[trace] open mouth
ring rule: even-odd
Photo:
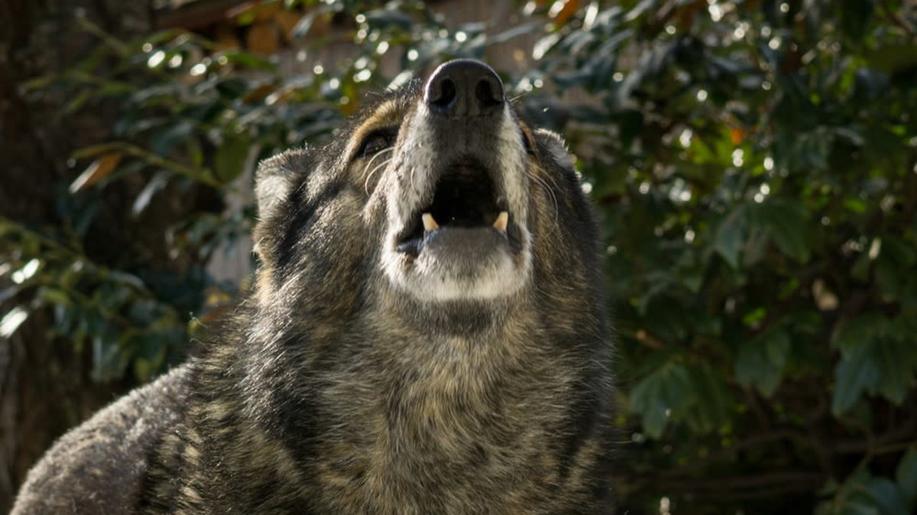
[[[396,239],[396,247],[399,252],[415,257],[419,254],[427,240],[443,232],[454,228],[477,229],[494,231],[506,238],[510,221],[505,200],[499,196],[492,177],[484,167],[472,160],[463,160],[447,169],[437,181],[432,203],[419,209],[412,215],[409,223]]]

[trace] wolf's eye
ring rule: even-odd
[[[356,155],[359,157],[370,157],[387,148],[391,147],[394,143],[397,136],[397,128],[386,128],[375,130],[365,137]]]

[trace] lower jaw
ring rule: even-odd
[[[423,252],[417,257],[397,271],[396,285],[419,300],[440,302],[461,301],[492,301],[511,296],[520,289],[525,280],[525,272],[514,257],[507,252],[492,255],[478,263],[467,260],[455,261],[434,257]]]
[[[522,288],[530,274],[531,262],[527,233],[522,227],[510,223],[506,232],[490,227],[443,227],[438,230],[426,232],[424,238],[413,248],[414,252],[399,252],[395,245],[396,235],[389,232],[388,248],[381,254],[383,270],[397,290],[421,301],[446,302],[460,301],[491,302],[512,296]]]

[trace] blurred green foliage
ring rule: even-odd
[[[319,50],[334,38],[310,36],[315,24],[335,18],[340,33],[357,47],[353,56],[296,75],[282,73],[276,57],[220,48],[197,35],[172,30],[117,42],[86,22],[101,38],[96,50],[61,76],[41,78],[28,86],[34,91],[63,90],[71,99],[63,113],[115,105],[118,115],[109,140],[72,156],[85,170],[59,197],[67,226],[51,230],[0,219],[2,300],[23,299],[0,320],[0,335],[9,336],[35,308],[54,311],[53,331],[79,347],[91,345],[96,378],[103,380],[133,373],[142,381],[179,358],[201,323],[188,314],[203,312],[214,292],[233,291],[193,267],[166,287],[154,277],[96,266],[82,252],[85,229],[105,188],[131,174],[147,181],[126,216],[137,216],[170,184],[210,188],[223,195],[252,186],[237,180],[260,159],[305,141],[322,141],[373,91],[400,84],[445,58],[491,56],[524,35],[537,34],[521,73],[501,69],[509,92],[529,120],[564,133],[602,218],[619,355],[621,451],[614,476],[620,507],[630,512],[727,513],[905,514],[917,508],[917,118],[917,14],[901,0],[830,0],[801,2],[661,0],[528,2],[514,26],[496,28],[484,22],[452,26],[422,2],[287,1],[285,3],[306,13],[294,29],[308,53]],[[253,211],[228,208],[191,215],[169,233],[172,251],[204,261],[249,229]],[[385,76],[381,60],[398,54],[399,74]]]

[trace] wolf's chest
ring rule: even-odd
[[[363,403],[364,409],[354,409],[338,415],[337,421],[329,425],[339,428],[325,445],[319,446],[315,471],[324,496],[337,510],[388,513],[451,513],[516,511],[542,497],[550,486],[559,483],[558,426],[564,415],[543,401],[557,394],[532,385],[517,389],[497,381],[487,384],[460,384],[453,375],[410,381],[379,392],[374,403]]]

